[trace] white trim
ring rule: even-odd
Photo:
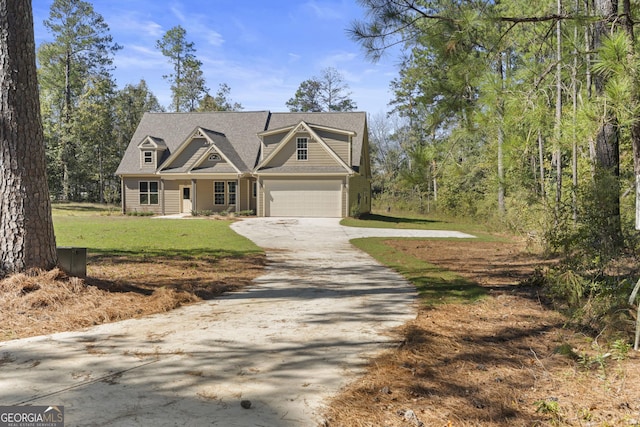
[[[142,179],[138,181],[138,206],[153,206],[160,205],[160,184],[159,180],[148,180]],[[157,195],[158,199],[156,203],[151,203],[151,197],[153,194]],[[141,187],[142,182],[147,184],[147,191],[142,192]],[[147,195],[147,203],[142,203],[141,198],[143,194]],[[151,191],[151,183],[156,183],[156,192]]]
[[[346,164],[335,152],[334,150],[330,148],[318,134],[305,122],[301,121],[287,134],[270,154],[254,168],[253,173],[259,173],[259,169],[265,166],[274,159],[277,154],[288,144],[292,141],[297,133],[305,131],[310,135],[309,139],[317,141],[334,159],[339,164],[349,173],[353,173],[353,169]]]
[[[308,161],[309,159],[309,137],[303,136],[305,137],[301,137],[300,136],[296,137],[296,160],[299,161]],[[300,143],[304,143],[304,147],[300,147]],[[301,154],[304,154],[304,158],[301,158]]]

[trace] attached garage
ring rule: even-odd
[[[265,200],[265,216],[321,217],[342,217],[342,209],[343,199],[342,195],[343,179],[301,179],[294,180],[280,179],[265,179],[263,183]]]

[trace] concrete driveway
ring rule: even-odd
[[[99,326],[85,330],[0,343],[0,405],[64,405],[66,426],[271,426],[275,427],[316,425],[323,401],[361,371],[368,356],[386,346],[392,338],[385,333],[415,316],[414,289],[397,274],[381,266],[349,244],[349,239],[362,236],[387,235],[438,237],[472,237],[461,233],[346,228],[339,225],[338,219],[293,219],[255,218],[234,223],[233,228],[266,249],[270,262],[265,275],[256,280],[254,286],[218,299],[199,303],[164,314]],[[249,410],[241,407],[243,399],[252,402]]]

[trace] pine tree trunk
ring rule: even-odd
[[[502,101],[500,101],[497,109],[498,113],[497,146],[497,162],[498,184],[498,211],[500,215],[504,215],[506,212],[504,178],[504,161],[503,157],[504,133],[504,106]],[[501,88],[504,92],[505,86],[505,78],[506,80],[503,58],[503,54],[500,53],[497,69],[501,79]]]
[[[555,225],[559,225],[559,219],[561,214],[563,174],[562,153],[561,145],[562,135],[562,45],[562,29],[561,22],[559,19],[556,24],[556,94],[555,117],[555,123],[556,163],[556,187],[555,210]],[[557,0],[557,11],[558,15],[562,15],[562,7],[561,0]]]
[[[619,178],[620,172],[619,137],[619,126],[616,117],[610,112],[606,112],[603,118],[603,123],[595,139],[596,185],[608,189],[607,193],[611,196],[606,200],[602,200],[602,213],[606,219],[602,224],[600,230],[596,230],[600,235],[602,242],[609,242],[613,248],[621,248],[623,243],[620,215]],[[595,14],[600,20],[595,24],[594,39],[594,48],[600,48],[603,39],[618,23],[618,0],[595,0],[594,4]],[[606,83],[604,76],[598,76],[594,79],[597,94],[603,94]]]
[[[56,263],[56,249],[46,175],[43,131],[41,122],[35,58],[35,47],[31,0],[0,0],[0,274],[21,271],[31,268],[52,268]]]
[[[634,164],[634,174],[636,178],[636,186],[638,186],[640,175],[640,121],[638,118],[632,123],[630,131]],[[631,63],[634,62],[635,39],[634,32],[634,23],[631,16],[631,9],[630,0],[624,0],[623,5],[624,25],[627,36],[630,42],[631,50],[628,54]],[[632,90],[631,96],[633,105],[640,105],[640,92],[638,86],[640,79],[638,70],[634,70]],[[636,199],[636,229],[640,229],[640,218],[637,213],[640,212],[640,200]],[[639,188],[636,188],[636,195],[640,194]]]
[[[540,188],[542,200],[546,205],[545,177],[544,160],[545,155],[544,146],[544,140],[541,131],[538,129],[537,135],[538,145],[539,168],[540,180]]]

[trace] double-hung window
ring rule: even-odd
[[[225,203],[225,182],[223,181],[215,181],[214,184],[214,204],[217,205],[224,205]]]
[[[297,160],[307,160],[308,158],[308,138],[304,137],[298,137],[296,140],[297,156]]]
[[[159,202],[159,186],[158,181],[139,181],[139,201],[141,205],[157,205]]]
[[[237,200],[237,181],[214,181],[214,205],[235,205]]]
[[[236,203],[236,196],[237,182],[233,181],[229,181],[228,183],[227,181],[228,187],[228,204],[231,205],[235,205]]]
[[[147,150],[143,151],[143,163],[145,166],[148,165],[152,165],[153,163],[153,152],[151,151],[145,151]]]

